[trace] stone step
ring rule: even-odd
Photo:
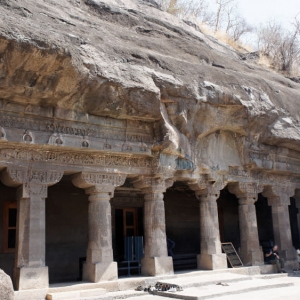
[[[106,294],[106,290],[102,288],[96,288],[98,289],[93,289],[77,290],[73,291],[55,292],[51,292],[46,295],[46,299],[49,300],[63,300],[70,299],[74,300],[75,299],[82,299],[86,298],[97,297],[102,296]]]
[[[218,284],[195,287],[190,287],[186,288],[181,292],[174,292],[176,293],[168,292],[162,292],[158,291],[152,292],[156,295],[172,298],[181,299],[192,300],[196,300],[209,299],[217,297],[223,297],[229,295],[239,294],[246,293],[254,291],[270,289],[280,288],[292,286],[295,284],[292,282],[282,282],[279,278],[274,280],[256,279],[240,282],[225,283],[223,280],[220,285],[216,285]]]
[[[248,280],[252,280],[252,277],[248,275],[242,275],[233,273],[225,272],[224,273],[214,274],[208,274],[200,276],[187,277],[183,277],[171,279],[161,280],[157,280],[163,284],[172,285],[177,285],[183,287],[183,288],[188,287],[197,287],[209,285],[219,283],[217,282],[222,282],[227,283],[244,281]]]

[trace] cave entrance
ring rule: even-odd
[[[269,253],[270,248],[274,246],[273,220],[272,219],[272,210],[271,206],[268,205],[268,201],[266,197],[264,197],[261,193],[259,194],[258,195],[258,199],[255,203],[257,219],[258,234],[259,238],[259,242],[263,250],[264,258],[266,253]]]
[[[88,241],[88,208],[89,204],[88,197],[84,189],[77,188],[72,183],[71,176],[63,176],[60,182],[48,188],[48,196],[46,202],[46,264],[49,270],[49,283],[71,282],[82,280],[82,267],[85,260]]]
[[[300,222],[299,211],[300,209],[296,207],[296,202],[295,198],[292,197],[290,200],[291,201],[289,207],[290,224],[291,228],[292,242],[295,249],[299,249],[300,247],[300,235],[299,220]]]
[[[218,207],[219,228],[220,234],[220,239],[221,243],[226,243],[231,242],[237,251],[239,250],[240,246],[240,238],[239,215],[239,205],[237,197],[234,194],[230,193],[227,187],[220,191],[220,195],[217,201]]]
[[[194,192],[183,182],[175,182],[172,187],[168,188],[164,196],[166,224],[166,234],[168,239],[176,244],[172,250],[173,254],[173,261],[174,271],[197,269],[197,256],[200,252],[200,220],[199,201],[196,197]]]
[[[144,196],[139,189],[134,188],[134,187],[127,178],[123,186],[115,188],[114,196],[111,201],[112,209],[112,232],[114,259],[118,264],[118,276],[120,277],[129,275],[135,275],[139,274],[139,263],[141,262],[135,260],[135,251],[143,251],[143,240],[144,230],[143,226]],[[134,253],[132,258],[134,260],[129,263],[130,270],[128,270],[128,242],[133,243],[131,249]],[[135,237],[134,242],[125,238],[129,237]]]

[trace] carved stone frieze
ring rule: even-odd
[[[264,151],[258,150],[260,151],[249,150],[247,151],[249,159],[255,163],[257,167],[262,168],[269,170],[281,170],[294,172],[299,174],[300,168],[299,152],[297,155],[294,155],[293,151],[289,151],[289,153],[278,153],[281,148],[274,148],[277,150],[273,150],[269,147],[265,147]]]
[[[114,145],[118,140],[126,145],[125,149],[116,146],[115,151],[121,151],[130,152],[132,151],[144,153],[149,152],[149,144],[153,145],[154,139],[153,134],[152,125],[144,121],[139,121],[117,120],[99,117],[95,121],[92,117],[91,120],[95,122],[89,123],[77,122],[73,121],[48,118],[42,118],[35,116],[21,116],[10,112],[8,113],[0,112],[0,126],[3,132],[8,131],[11,133],[5,136],[7,140],[13,142],[21,141],[28,144],[35,144],[42,140],[46,139],[49,145],[57,145],[75,147],[81,148],[82,143],[82,139],[93,139],[93,147],[97,148],[99,141],[105,141],[103,145],[110,145],[112,141]],[[26,128],[26,132],[21,133],[24,128]],[[15,140],[20,133],[20,138]],[[43,138],[34,138],[38,136]],[[109,143],[106,142],[108,139]]]
[[[293,176],[289,175],[281,175],[277,174],[267,173],[261,171],[253,170],[255,171],[250,170],[246,170],[239,167],[229,167],[227,178],[228,181],[233,182],[244,182],[248,183],[251,182],[255,182],[260,185],[264,186],[273,185],[281,185],[283,184],[297,187],[298,185],[300,188],[300,177]]]
[[[76,165],[92,165],[110,167],[123,167],[146,168],[151,169],[154,163],[156,164],[155,160],[150,157],[138,157],[115,155],[105,155],[97,153],[88,153],[64,151],[53,151],[25,149],[19,149],[7,148],[5,149],[0,149],[0,160],[3,159],[4,160],[13,159],[29,161],[39,161],[47,163],[62,163]]]

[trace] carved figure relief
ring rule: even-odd
[[[0,140],[6,140],[6,133],[3,127],[0,127]]]
[[[31,132],[27,130],[26,130],[25,134],[23,136],[23,141],[26,143],[32,143],[33,141],[33,136]]]
[[[89,148],[89,142],[87,140],[83,140],[81,146],[84,148]]]

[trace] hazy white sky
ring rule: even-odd
[[[240,13],[245,17],[247,21],[253,25],[257,25],[261,23],[267,22],[269,20],[274,19],[282,22],[285,26],[289,26],[289,25],[297,14],[298,12],[300,17],[300,0],[238,0],[238,5]]]

